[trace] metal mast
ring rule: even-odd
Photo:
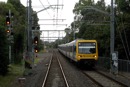
[[[115,33],[114,26],[114,11],[113,0],[111,0],[111,8],[110,21],[111,19],[110,24],[110,53],[112,54],[114,51],[114,38],[115,34],[114,31]]]

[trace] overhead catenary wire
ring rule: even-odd
[[[39,0],[39,1],[44,8],[45,10],[45,7],[41,1],[42,0]],[[48,11],[46,9],[46,11],[51,18],[52,18]]]
[[[50,2],[47,0],[46,0],[49,5],[51,6]]]
[[[40,8],[42,6],[45,9],[45,8],[48,9],[48,8],[52,8],[51,10],[53,10],[54,11],[54,15],[51,14],[46,10],[47,13],[48,13],[48,15],[49,15],[53,22],[53,24],[40,24],[40,25],[47,25],[48,26],[48,25],[51,25],[52,26],[53,25],[54,27],[53,28],[55,28],[56,31],[57,27],[60,25],[60,26],[64,26],[65,24],[60,24],[58,23],[59,22],[59,19],[58,18],[59,18],[59,6],[62,6],[62,9],[63,9],[63,4],[62,3],[63,3],[63,0],[61,1],[60,0],[56,0],[55,3],[50,3],[49,0],[46,0],[47,3],[47,5],[43,5],[42,1],[41,0],[38,1],[42,4],[40,6],[37,6],[37,9],[39,7]],[[62,21],[63,22],[65,19],[60,19],[60,21]],[[53,32],[53,35],[55,32]],[[52,6],[51,4],[53,4]],[[42,11],[41,9],[40,11]],[[36,7],[36,6],[33,6]],[[48,7],[47,6],[48,6]],[[46,7],[47,7],[47,8]],[[43,19],[44,20],[44,19]],[[50,34],[50,33],[49,33]]]

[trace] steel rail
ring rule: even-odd
[[[51,60],[50,60],[48,68],[43,82],[42,87],[44,87],[46,83],[49,71],[50,71],[50,67],[52,63],[53,55],[52,53],[51,58]]]
[[[114,82],[119,85],[123,86],[124,87],[128,87],[128,86],[110,77],[96,70],[95,72],[103,76],[109,80],[113,81]],[[95,79],[85,72],[84,71],[80,71],[85,75],[95,83],[99,86],[102,87],[104,87],[104,85],[103,85],[99,82],[95,80]]]
[[[63,77],[65,82],[66,87],[69,87],[69,85],[64,72],[61,64],[59,58],[58,60],[58,56],[56,54],[56,58],[58,62],[58,64],[59,66]],[[51,57],[51,59],[49,63],[47,71],[43,82],[42,87],[45,87],[48,75],[49,75],[50,68],[51,66],[54,53],[53,53]]]
[[[104,74],[96,70],[96,74],[97,73],[103,76],[116,83],[124,87],[129,87],[127,85],[120,82]]]
[[[93,78],[89,75],[83,71],[80,71],[91,80],[97,85],[100,87],[104,87],[104,86]]]
[[[66,85],[66,87],[69,87],[69,85],[64,72],[62,66],[58,57],[57,55],[56,59],[57,58],[61,71],[65,81]]]

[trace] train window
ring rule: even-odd
[[[78,52],[82,54],[87,54],[96,53],[96,44],[93,42],[80,42],[78,45]]]
[[[73,46],[74,52],[76,52],[76,46]]]

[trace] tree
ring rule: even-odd
[[[0,44],[0,74],[5,75],[8,71],[9,60],[9,56],[7,55],[9,55],[9,51],[8,47],[9,45],[9,41],[7,39],[7,33],[5,31],[7,30],[7,26],[5,26],[6,13],[10,10],[8,9],[13,9],[11,10],[15,12],[15,10],[11,4],[7,4],[3,2],[0,2],[0,11],[1,9],[0,14],[0,21],[1,19],[0,24],[0,41],[1,39]]]
[[[8,69],[9,59],[7,55],[8,55],[8,45],[6,35],[5,28],[0,26],[0,41],[1,39],[0,44],[0,73],[1,75],[5,75],[8,71]]]
[[[106,55],[104,56],[109,56],[110,52],[109,48],[110,36],[109,37],[110,33],[109,22],[104,22],[106,21],[110,21],[109,17],[106,15],[95,10],[94,8],[99,9],[103,11],[104,11],[108,12],[107,11],[109,8],[106,7],[105,4],[104,0],[99,1],[96,3],[95,4],[93,0],[79,0],[79,2],[75,4],[75,6],[73,11],[75,14],[75,18],[74,16],[75,20],[77,17],[77,20],[73,22],[72,27],[72,29],[73,27],[74,29],[73,24],[77,25],[74,27],[79,29],[78,35],[77,33],[77,38],[90,39],[96,39],[98,41],[99,47],[99,55],[101,56]],[[107,49],[105,45],[107,44]]]
[[[128,60],[130,59],[129,50],[130,52],[129,46],[130,48],[130,39],[129,41],[130,35],[129,37],[130,29],[130,24],[129,26],[130,20],[130,5],[129,7],[130,1],[128,0],[116,0],[117,7],[115,8],[116,10],[116,15],[115,13],[116,17],[116,32],[117,30],[116,35],[116,42],[115,40],[116,44],[115,42],[116,46],[116,51],[117,49],[119,53],[119,57],[122,59],[126,59]]]

